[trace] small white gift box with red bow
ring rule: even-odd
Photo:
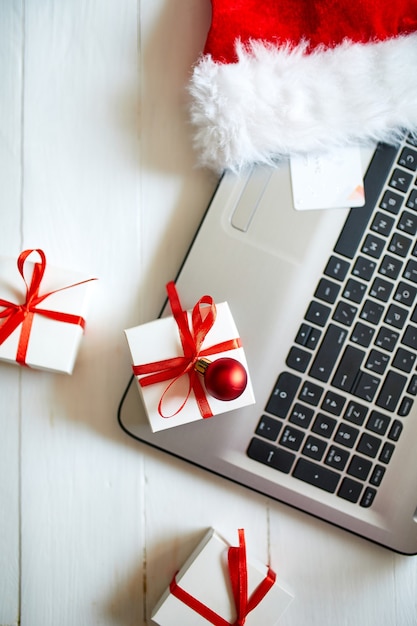
[[[211,623],[217,626],[226,626],[236,624],[250,626],[275,626],[294,598],[293,594],[284,582],[278,581],[276,575],[271,568],[257,560],[246,556],[245,538],[243,530],[239,530],[239,546],[230,546],[214,529],[210,529],[180,570],[173,578],[169,587],[164,593],[155,607],[151,619],[160,626],[206,626]]]
[[[167,289],[173,316],[163,318],[129,329],[125,332],[138,385],[151,428],[154,432],[210,417],[249,405],[255,401],[248,371],[248,366],[235,323],[227,303],[214,304],[210,296],[203,296],[191,311],[183,312],[174,283],[168,283]],[[225,395],[220,397],[213,388],[217,384]],[[237,387],[242,380],[242,387],[235,392],[234,384],[238,378]],[[206,385],[210,376],[211,386]]]
[[[33,368],[72,374],[84,330],[92,279],[76,273],[47,266],[45,254],[41,249],[22,251],[17,260],[6,257],[0,257],[0,360]]]

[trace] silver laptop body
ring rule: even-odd
[[[176,280],[183,308],[190,310],[202,295],[208,292],[217,302],[228,301],[244,345],[257,404],[238,411],[152,434],[135,383],[131,380],[118,412],[121,427],[136,439],[400,553],[417,554],[417,385],[414,340],[413,312],[417,302],[413,251],[416,239],[413,228],[389,203],[391,196],[381,188],[386,174],[392,196],[403,195],[406,214],[413,215],[417,176],[409,157],[417,147],[405,141],[397,156],[392,148],[378,146],[365,181],[366,207],[352,209],[301,211],[294,210],[289,163],[284,161],[276,168],[258,167],[238,176],[227,172],[221,180]],[[355,225],[344,226],[353,211],[369,217],[370,234],[362,234]],[[390,270],[390,259],[398,257],[398,273],[388,300],[383,289]],[[382,389],[389,371],[398,397]],[[358,254],[372,276],[362,276]],[[400,245],[411,239],[407,257]],[[347,250],[357,247],[354,259],[345,256]],[[343,314],[353,315],[356,309],[356,317],[345,324]],[[331,285],[340,293],[332,303]],[[398,189],[405,178],[408,185],[406,191]],[[395,228],[400,224],[399,235],[393,244]],[[330,274],[322,274],[332,258]],[[357,333],[347,352],[346,344]],[[320,360],[315,359],[323,341]],[[356,365],[347,363],[350,353]],[[414,303],[404,306],[407,297]],[[379,229],[374,225],[379,214]],[[378,340],[380,328],[386,329]]]

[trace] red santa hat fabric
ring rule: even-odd
[[[195,128],[194,139],[201,163],[218,171],[228,168],[236,171],[252,163],[272,163],[279,157],[371,141],[394,142],[404,128],[417,133],[417,0],[258,0],[212,0],[212,20],[204,51],[194,68],[189,88],[191,96],[191,121]]]

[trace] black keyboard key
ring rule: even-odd
[[[323,393],[323,388],[313,383],[306,381],[303,386],[299,395],[300,399],[301,399],[311,405],[316,406],[319,404],[321,397]]]
[[[350,401],[344,415],[344,419],[358,425],[362,425],[366,417],[368,411],[367,407],[355,401]]]
[[[375,216],[372,222],[371,226],[371,230],[380,234],[387,237],[390,233],[394,224],[394,218],[388,216],[384,213],[378,211]]]
[[[366,237],[361,249],[362,252],[374,258],[380,258],[381,255],[385,246],[385,240],[381,238],[371,234],[366,236]]]
[[[292,450],[296,451],[300,448],[302,441],[304,437],[304,432],[290,426],[286,426],[284,429],[279,442],[281,445]]]
[[[404,171],[398,168],[396,168],[393,172],[389,182],[389,186],[402,192],[406,192],[411,184],[413,177],[410,173]]]
[[[397,287],[394,296],[394,300],[406,306],[411,307],[414,302],[415,298],[417,294],[417,287],[411,286],[406,283],[401,281]]]
[[[370,291],[370,295],[383,302],[387,302],[393,289],[393,285],[392,283],[378,277],[373,281],[373,283]]]
[[[345,477],[342,482],[342,483],[338,492],[338,496],[351,502],[355,504],[358,500],[363,487],[362,484],[347,477]]]
[[[366,433],[362,434],[357,447],[358,452],[372,458],[375,458],[381,445],[381,440],[373,435]]]
[[[413,260],[409,260],[407,264],[403,274],[404,278],[414,283],[417,283],[417,261]]]
[[[313,436],[309,436],[306,441],[302,451],[304,455],[319,461],[322,459],[324,453],[327,446],[327,443],[321,439]]]
[[[410,395],[416,396],[417,394],[417,375],[413,375],[407,388],[407,393],[412,394]]]
[[[397,351],[393,360],[392,366],[396,368],[407,373],[411,372],[415,363],[417,354],[415,352],[411,352],[400,347]]]
[[[314,410],[299,403],[296,403],[293,408],[289,417],[289,421],[303,428],[308,428],[313,418],[314,414]]]
[[[393,423],[388,434],[388,438],[393,441],[398,441],[403,429],[403,425],[402,422],[396,419]]]
[[[304,323],[303,323],[300,327],[297,334],[295,338],[295,343],[296,343],[300,345],[305,346],[310,332],[312,329],[312,327]]]
[[[401,343],[411,348],[416,349],[417,349],[417,327],[416,327],[412,325],[408,325],[405,330]]]
[[[365,356],[365,352],[349,345],[344,352],[332,381],[332,385],[346,392],[350,392],[359,373],[362,362]]]
[[[340,285],[334,282],[327,279],[322,278],[319,283],[315,293],[315,297],[319,299],[328,303],[333,304],[336,300],[340,290]]]
[[[391,412],[395,411],[402,393],[407,381],[406,377],[394,371],[389,371],[386,377],[379,395],[376,402],[377,406]]]
[[[313,432],[327,438],[330,438],[332,434],[337,423],[335,419],[331,417],[321,413],[320,412],[317,416],[312,428]]]
[[[297,463],[293,472],[293,476],[309,484],[331,493],[335,492],[340,479],[340,475],[332,470],[330,470],[306,459],[300,458]]]
[[[325,325],[331,311],[330,307],[316,301],[312,301],[309,306],[307,311],[305,315],[305,319],[310,322],[322,327]]]
[[[386,433],[390,422],[391,421],[390,417],[384,414],[377,411],[372,411],[368,420],[366,424],[366,428],[382,436]]]
[[[399,164],[409,170],[415,172],[417,168],[417,151],[413,149],[408,147],[404,147],[402,151],[398,160]]]
[[[322,342],[314,360],[309,373],[312,377],[324,382],[328,380],[342,348],[347,335],[347,331],[333,324],[330,324],[325,334]]]
[[[365,507],[363,508],[368,508],[372,505],[376,495],[376,490],[370,487],[366,487],[366,488],[360,502],[360,506]]]
[[[343,471],[348,461],[350,454],[347,450],[342,449],[332,445],[329,449],[325,459],[325,464],[338,470]]]
[[[383,305],[376,302],[372,300],[365,300],[364,304],[360,314],[360,318],[374,325],[378,324],[385,310]]]
[[[398,222],[397,228],[402,231],[413,236],[417,233],[417,217],[416,213],[412,213],[408,211],[403,211]]]
[[[401,208],[403,201],[403,196],[388,189],[384,194],[381,202],[380,207],[388,211],[393,214],[398,214]]]
[[[397,257],[394,257],[390,255],[385,255],[381,263],[379,270],[380,274],[394,280],[398,277],[402,269],[403,265],[403,261]]]
[[[367,285],[354,279],[349,279],[347,282],[343,292],[343,297],[351,301],[360,304],[364,296],[367,289]]]
[[[379,457],[379,459],[382,463],[387,464],[389,463],[391,459],[394,452],[395,448],[394,444],[387,442],[386,442],[383,447],[381,453]]]
[[[399,337],[399,333],[386,327],[381,327],[379,331],[375,341],[375,345],[388,351],[391,353],[394,349]]]
[[[350,305],[343,301],[342,301],[337,304],[336,309],[333,315],[334,320],[343,324],[347,326],[351,326],[352,325],[358,310],[357,307]]]
[[[375,329],[365,324],[360,322],[356,323],[351,335],[351,341],[363,347],[368,347],[372,340],[373,336],[375,332]]]
[[[341,423],[339,426],[334,438],[334,441],[349,448],[353,447],[359,434],[359,430],[353,427],[348,424]]]
[[[315,350],[317,346],[318,345],[322,334],[321,330],[317,328],[311,327],[311,330],[309,334],[305,345],[308,349]]]
[[[401,402],[397,414],[402,417],[406,417],[410,412],[412,408],[413,404],[413,399],[406,397],[404,397]]]
[[[347,261],[334,256],[331,256],[328,262],[324,271],[324,274],[337,280],[341,282],[344,280],[350,268],[350,264]]]
[[[288,474],[290,471],[295,458],[295,454],[282,448],[279,448],[265,441],[255,438],[253,438],[250,443],[247,451],[248,457],[262,463],[282,472]]]
[[[270,413],[279,417],[286,417],[300,384],[301,380],[299,377],[287,372],[283,372],[279,376],[265,410]]]
[[[365,364],[365,368],[378,374],[382,375],[385,371],[390,359],[389,355],[386,354],[374,349],[372,349],[369,354],[367,360]]]
[[[408,316],[408,311],[394,304],[389,306],[387,313],[384,319],[386,323],[397,328],[401,329],[404,325]]]
[[[372,462],[357,455],[354,455],[352,458],[348,468],[347,473],[354,477],[364,481],[366,480],[371,470],[372,466]]]
[[[369,482],[373,485],[375,486],[379,486],[381,484],[383,477],[385,473],[385,467],[384,467],[380,465],[376,465],[373,471]]]
[[[410,194],[406,204],[407,207],[413,210],[417,210],[417,191],[415,188]]]
[[[291,368],[299,372],[304,373],[308,366],[311,359],[311,353],[295,346],[291,348],[286,360],[286,365]]]
[[[417,289],[415,287],[411,286],[404,282],[400,282],[398,286],[395,294],[394,299],[402,303],[406,306],[412,306],[417,293]],[[417,262],[411,259],[407,264],[403,274],[404,277],[412,282],[417,283]]]
[[[392,238],[389,245],[388,250],[393,253],[401,257],[406,257],[410,248],[412,244],[412,239],[403,235],[399,233],[395,233]]]
[[[262,437],[272,441],[276,440],[278,436],[282,426],[282,422],[276,419],[263,415],[259,422],[256,430],[256,434]]]
[[[340,415],[343,409],[344,405],[346,401],[346,398],[339,395],[329,390],[326,394],[322,404],[322,408],[331,413],[335,415]]]
[[[372,402],[375,396],[378,387],[380,382],[379,378],[373,375],[366,372],[361,372],[358,377],[355,383],[354,387],[352,391],[353,395],[358,397],[369,402]]]
[[[368,281],[370,280],[377,266],[376,262],[368,258],[361,256],[359,256],[355,262],[352,272],[353,275],[362,279]]]

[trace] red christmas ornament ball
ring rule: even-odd
[[[247,385],[247,372],[240,362],[232,358],[222,357],[210,363],[204,373],[204,378],[205,386],[209,394],[218,399],[224,401],[229,401],[234,400],[240,396],[244,391]]]

